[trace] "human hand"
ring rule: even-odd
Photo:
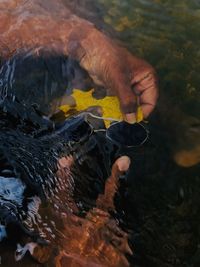
[[[122,175],[126,172],[127,172],[129,168],[131,163],[131,159],[127,156],[121,156],[115,161],[112,167],[111,175],[107,180],[105,186],[104,194],[100,194],[97,200],[97,204],[96,202],[97,207],[102,209],[103,210],[114,210],[114,197],[116,192],[117,192],[119,184],[119,179],[120,175]]]
[[[76,34],[76,38],[72,38],[69,43],[69,54],[76,58],[80,63],[81,66],[87,70],[89,74],[96,84],[103,85],[108,90],[109,94],[117,95],[119,100],[122,113],[125,120],[130,123],[134,123],[136,120],[136,116],[135,116],[138,104],[140,105],[143,112],[144,118],[148,117],[153,110],[156,104],[158,96],[158,86],[156,73],[152,66],[143,60],[135,57],[124,48],[117,45],[110,39],[94,28],[91,32],[87,32],[87,37],[84,37],[83,40],[78,40]]]

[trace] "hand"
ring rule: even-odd
[[[130,167],[131,161],[129,157],[127,156],[121,156],[115,161],[112,167],[112,170],[111,175],[107,180],[105,186],[104,194],[100,194],[97,200],[96,204],[98,208],[108,211],[109,210],[115,210],[114,199],[115,193],[117,192],[119,184],[118,183],[120,175],[121,175],[128,171],[129,167]]]
[[[124,116],[124,119],[130,123],[136,122],[135,115],[138,104],[138,101],[142,109],[144,117],[148,117],[155,107],[158,96],[158,90],[157,77],[154,68],[143,60],[133,56],[125,49],[111,42],[113,41],[95,29],[92,30],[87,32],[87,37],[85,37],[81,40],[76,37],[71,39],[68,46],[69,54],[79,60],[81,66],[86,69],[95,83],[102,85],[110,92],[118,96],[120,102],[121,110]]]
[[[155,107],[158,97],[158,81],[156,73],[152,66],[145,61],[136,57],[135,57],[126,51],[123,52],[127,54],[126,61],[128,72],[131,73],[130,78],[125,80],[125,76],[124,78],[122,74],[121,84],[119,84],[119,99],[121,103],[122,110],[126,115],[125,117],[128,122],[134,121],[135,113],[138,105],[141,106],[144,118],[147,118],[151,113]]]

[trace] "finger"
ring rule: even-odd
[[[135,123],[136,121],[136,120],[137,100],[135,95],[131,88],[128,86],[124,86],[124,85],[117,89],[118,98],[120,103],[120,107],[123,114],[124,120],[128,122],[129,123]]]
[[[145,118],[148,117],[155,107],[158,97],[158,81],[155,73],[154,72],[150,72],[143,76],[143,78],[136,83],[134,85],[134,90],[135,94],[139,95],[139,101]]]
[[[153,85],[147,88],[142,93],[139,98],[141,107],[145,118],[148,117],[155,107],[157,101],[158,95],[158,91],[156,85]]]
[[[146,118],[152,113],[155,107],[156,106],[151,104],[147,103],[149,104],[142,104],[141,106],[143,117]]]
[[[122,156],[116,160],[113,166],[113,169],[117,169],[115,170],[121,173],[125,173],[124,172],[128,171],[129,167],[130,167],[131,161],[129,157],[127,156]]]

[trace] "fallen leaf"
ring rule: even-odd
[[[67,117],[70,112],[70,110],[83,111],[93,106],[97,106],[101,107],[102,111],[102,117],[108,118],[112,118],[114,120],[119,121],[124,119],[120,110],[120,106],[118,98],[115,96],[107,96],[102,99],[95,99],[92,95],[92,94],[94,90],[92,89],[89,91],[85,92],[81,90],[77,89],[74,89],[72,95],[71,95],[75,101],[75,106],[65,105],[60,106],[59,109],[65,113],[66,117]],[[137,122],[139,122],[143,120],[143,115],[142,110],[139,106],[137,112],[136,116]],[[106,127],[110,127],[110,121],[108,120],[104,120]]]

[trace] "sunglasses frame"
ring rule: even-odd
[[[117,141],[110,137],[107,130],[109,129],[113,126],[117,124],[124,122],[122,121],[118,121],[114,123],[109,126],[108,129],[106,129],[106,137],[111,141],[117,145],[122,147],[129,148],[137,148],[141,146],[148,140],[149,136],[149,131],[145,128],[143,124],[135,122],[137,123],[134,124],[140,125],[143,129],[144,131],[145,129],[146,136],[142,142],[140,144],[136,145],[123,145],[121,144]]]
[[[144,139],[140,144],[136,145],[123,145],[121,144],[117,141],[111,138],[108,133],[108,129],[109,129],[113,126],[117,124],[119,124],[123,122],[122,120],[118,120],[111,118],[107,118],[95,115],[93,113],[89,112],[85,112],[75,115],[71,116],[74,117],[83,116],[84,119],[86,123],[88,123],[89,126],[91,130],[90,136],[95,132],[106,132],[106,138],[107,138],[112,142],[117,145],[121,147],[128,148],[137,148],[141,146],[148,140],[149,136],[149,132],[144,126],[142,123],[137,123],[136,121],[136,124],[141,126],[145,131],[146,132],[146,136]],[[113,122],[108,128],[104,129],[98,129],[96,130],[87,119],[88,118],[84,115],[88,115],[92,117],[93,118],[104,120],[112,121]]]

